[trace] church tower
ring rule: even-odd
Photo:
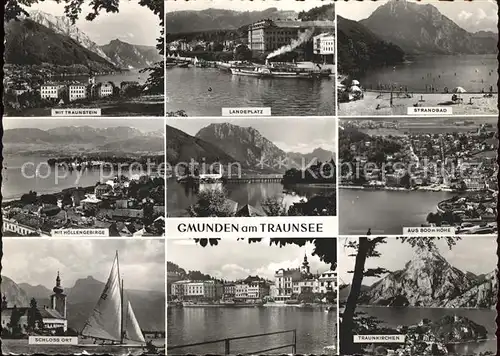
[[[309,275],[310,273],[310,267],[307,258],[306,254],[305,253],[303,262],[300,269],[300,270],[302,274],[306,274]]]
[[[60,313],[62,317],[66,319],[66,311],[67,309],[66,296],[63,292],[63,288],[61,286],[61,282],[59,272],[57,274],[56,281],[56,285],[53,289],[54,294],[51,295],[51,309],[53,309]]]

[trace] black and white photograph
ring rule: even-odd
[[[296,354],[337,355],[337,302],[336,239],[330,238],[300,239],[223,239],[171,239],[167,241],[167,330],[168,334],[167,351],[168,355],[199,354],[258,354],[262,355],[281,354]]]
[[[497,354],[496,327],[496,310],[498,291],[497,246],[496,237],[454,237],[410,237],[390,238],[380,237],[340,238],[338,251],[339,279],[340,355],[403,355],[408,356],[447,355],[464,356]],[[383,335],[400,338],[385,342],[379,337]]]
[[[165,70],[164,45],[164,0],[134,1],[106,1],[102,2],[84,1],[30,1],[10,0],[6,3],[4,17],[5,39],[3,91],[4,115],[9,116],[142,116],[164,116],[164,74]]]
[[[331,1],[312,0],[308,1],[264,1],[199,0],[195,1],[170,1],[166,3],[166,29],[167,33],[166,54],[166,116],[227,116],[223,109],[232,108],[266,108],[267,115],[296,116],[334,116],[336,112],[336,66],[335,3]]]
[[[493,0],[477,1],[453,1],[383,0],[370,2],[349,1],[336,3],[338,27],[338,63],[339,81],[337,85],[339,106],[338,116],[404,115],[427,108],[458,115],[498,115],[498,58],[497,2]]]
[[[2,214],[3,220],[2,232],[4,236],[60,236],[71,234],[76,237],[80,234],[102,236],[163,236],[165,231],[165,193],[164,122],[155,118],[142,120],[93,118],[81,119],[62,119],[48,118],[28,120],[3,118]]]
[[[341,235],[389,234],[393,235],[408,234],[403,229],[420,227],[452,230],[450,234],[497,234],[498,169],[497,158],[498,142],[497,117],[474,117],[412,118],[345,119],[339,119],[339,230]]]
[[[167,211],[167,217],[254,217],[277,216],[336,216],[336,121],[328,118],[282,118],[274,120],[246,118],[232,119],[187,118],[177,119],[168,119],[166,131]]]
[[[34,354],[55,355],[78,355],[93,354],[120,355],[165,354],[165,244],[163,240],[89,240],[61,239],[56,240],[40,239],[4,239],[1,283],[2,305],[1,312],[2,334],[2,355]],[[36,339],[57,340],[75,340],[74,344],[39,344]]]

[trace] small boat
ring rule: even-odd
[[[181,62],[183,63],[179,63],[178,62],[177,67],[182,68],[188,68],[190,63],[188,62]]]
[[[92,313],[85,323],[81,335],[86,342],[94,340],[94,343],[79,343],[78,347],[89,347],[112,346],[123,348],[142,348],[146,347],[146,342],[138,322],[136,318],[129,299],[124,296],[123,284],[123,280],[120,280],[120,274],[118,256],[117,251],[107,282],[95,307]]]

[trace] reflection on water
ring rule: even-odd
[[[485,327],[488,332],[488,338],[490,340],[449,345],[450,353],[457,355],[463,355],[476,354],[487,351],[496,353],[497,348],[495,336],[496,328],[496,311],[485,309],[466,309],[456,308],[452,309],[438,308],[400,308],[378,307],[358,307],[356,311],[365,313],[370,316],[376,317],[388,326],[394,328],[401,325],[413,325],[419,323],[422,319],[426,318],[434,322],[447,315],[455,315],[465,317],[476,323]]]
[[[427,57],[423,56],[414,58],[410,63],[401,64],[394,67],[385,67],[369,71],[363,76],[358,78],[362,85],[367,88],[371,87],[376,88],[378,84],[396,84],[396,86],[407,86],[409,91],[414,90],[425,91],[426,87],[432,86],[442,92],[446,86],[451,90],[459,85],[470,92],[479,92],[483,89],[488,92],[491,85],[493,87],[493,91],[497,92],[497,85],[498,75],[497,71],[498,63],[496,55],[451,55],[449,56],[431,56]]]
[[[219,189],[224,188],[227,194],[227,198],[238,203],[238,207],[242,207],[247,204],[258,208],[262,208],[262,204],[266,199],[279,198],[287,211],[294,204],[303,201],[308,201],[312,196],[320,194],[331,194],[336,188],[305,185],[284,186],[283,184],[274,182],[258,183],[232,183],[224,184],[220,183],[202,184],[193,187],[186,184],[180,184],[174,178],[167,180],[167,211],[169,216],[187,216],[187,208],[197,202],[197,197],[199,192],[204,190]]]
[[[236,76],[228,72],[212,68],[174,68],[167,70],[167,84],[166,88],[167,98],[166,111],[185,110],[189,116],[220,116],[222,107],[271,107],[272,115],[330,116],[335,115],[335,96],[333,79],[312,80],[297,79],[263,78]]]
[[[264,307],[262,308],[167,308],[167,330],[169,338],[168,346],[181,345],[225,338],[296,329],[297,335],[297,354],[328,354],[329,347],[336,344],[336,313],[322,310],[308,310],[292,307]],[[292,343],[292,333],[231,341],[231,355],[243,352],[247,353]],[[211,353],[224,354],[224,343],[219,343],[169,351],[176,354],[206,354]],[[270,353],[282,354],[291,352],[291,347],[274,351]]]

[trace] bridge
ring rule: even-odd
[[[230,355],[231,353],[231,341],[247,339],[280,334],[284,334],[291,333],[293,338],[291,343],[277,346],[265,349],[250,351],[245,351],[245,355],[260,354],[266,352],[288,348],[291,348],[292,354],[296,354],[296,346],[297,342],[296,333],[296,329],[290,329],[292,330],[287,330],[268,333],[257,334],[223,339],[202,342],[182,345],[168,346],[167,344],[167,351],[205,345],[211,344],[222,343],[224,344],[224,355]],[[241,352],[236,352],[239,354]]]
[[[249,176],[247,177],[228,177],[223,179],[227,183],[270,183],[275,182],[279,183],[284,179],[280,176]]]

